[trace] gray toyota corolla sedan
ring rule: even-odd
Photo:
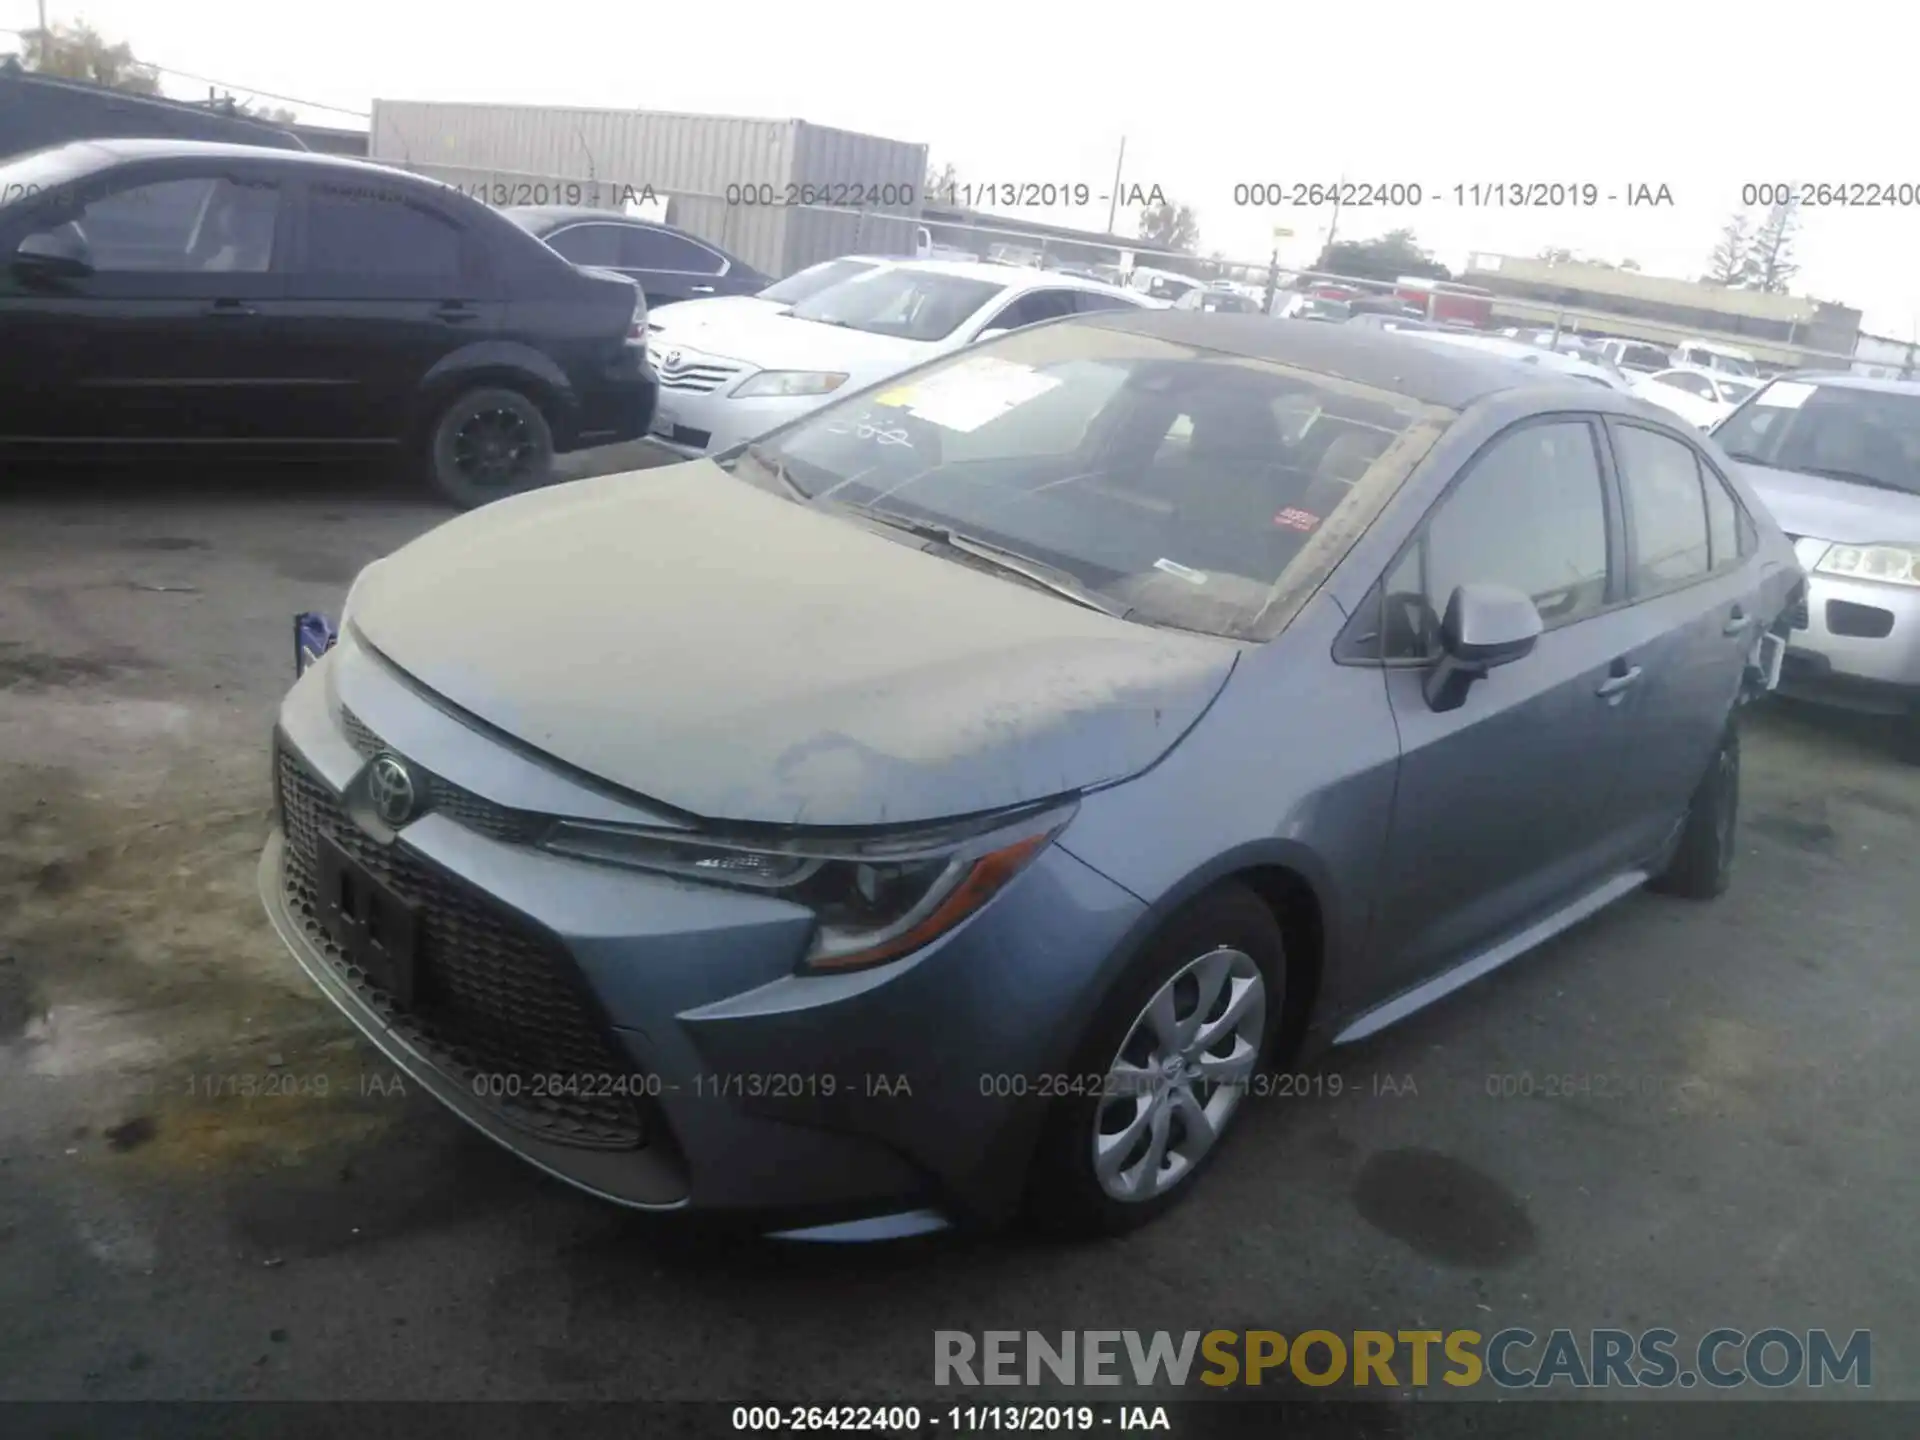
[[[547,488],[457,518],[366,569],[349,595],[340,642],[292,688],[275,731],[278,822],[260,866],[267,911],[311,979],[404,1071],[489,1137],[581,1189],[636,1208],[728,1213],[781,1233],[854,1238],[1029,1214],[1069,1230],[1123,1230],[1191,1192],[1267,1062],[1373,1034],[1642,885],[1703,898],[1727,885],[1738,787],[1737,705],[1777,680],[1786,611],[1804,582],[1791,548],[1714,445],[1632,397],[1362,328],[1167,311],[1083,316],[1015,332],[854,395],[718,458]]]

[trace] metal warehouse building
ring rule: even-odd
[[[798,121],[579,108],[375,100],[369,158],[461,186],[495,203],[589,203],[617,209],[624,195],[648,190],[668,203],[668,220],[727,249],[760,270],[780,277],[832,256],[865,251],[912,253],[918,193],[926,172],[927,147]],[[784,204],[798,186],[848,205]]]

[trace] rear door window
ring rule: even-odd
[[[1712,567],[1707,507],[1699,465],[1693,450],[1681,441],[1637,425],[1616,424],[1614,443],[1633,554],[1630,584],[1635,597],[1659,593],[1707,575]]]
[[[428,204],[401,190],[355,179],[311,182],[307,190],[305,244],[297,281],[328,295],[382,298],[452,299],[462,292],[466,271],[464,230]]]

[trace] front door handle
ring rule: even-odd
[[[714,293],[715,287],[711,285],[696,285],[688,287],[690,294],[709,295]]]
[[[252,317],[259,313],[255,308],[238,299],[218,299],[209,304],[205,312],[209,317]]]
[[[447,302],[437,307],[433,312],[435,318],[448,323],[462,323],[479,318],[479,311],[472,307],[461,302]]]
[[[1637,682],[1642,674],[1642,667],[1634,666],[1623,673],[1610,676],[1598,686],[1595,693],[1599,697],[1611,699],[1621,694]]]
[[[1750,620],[1741,607],[1736,606],[1723,626],[1723,634],[1729,636],[1736,636],[1742,634],[1749,626]]]

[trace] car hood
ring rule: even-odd
[[[709,819],[830,826],[919,823],[1041,800],[1134,775],[1160,758],[1204,712],[1229,675],[1241,647],[1229,641],[1131,624],[923,550],[736,480],[706,460],[561,485],[486,506],[441,526],[364,571],[350,598],[353,631],[428,691],[545,754],[651,800]]]
[[[733,318],[777,313],[787,307],[778,302],[765,300],[753,295],[740,295],[675,301],[663,304],[651,312],[651,324],[661,338],[670,335],[677,339],[690,339],[696,334]]]
[[[669,331],[673,340],[683,341],[707,353],[763,369],[845,371],[857,382],[880,378],[916,364],[941,352],[939,343],[914,341],[800,319],[781,309],[764,309],[718,316],[693,336]]]
[[[1840,543],[1863,544],[1886,541],[1912,543],[1920,540],[1920,496],[1799,472],[1740,462],[1740,469],[1782,530],[1792,536],[1808,536]]]

